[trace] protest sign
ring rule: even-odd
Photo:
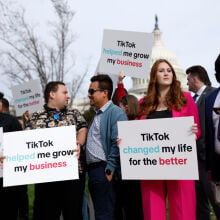
[[[151,53],[153,44],[153,37],[152,33],[135,32],[127,31],[108,30],[104,30],[103,38],[101,55],[99,71],[110,74],[119,74],[120,70],[124,71],[126,75],[134,77],[147,79],[148,75],[151,57]]]
[[[0,157],[3,156],[3,149],[2,145],[3,139],[3,129],[4,128],[0,127]],[[0,179],[3,175],[3,170],[1,166],[0,167]]]
[[[78,162],[76,153],[72,150],[76,148],[76,135],[75,126],[65,126],[63,127],[49,128],[5,133],[3,134],[4,154],[5,156],[3,178],[3,186],[8,186],[28,184],[48,182],[67,180],[78,179]]]
[[[16,113],[17,116],[22,116],[24,112],[28,110],[31,113],[35,112],[42,109],[44,103],[43,101],[42,88],[41,90],[40,80],[36,79],[38,80],[32,80],[28,82],[18,85],[12,87],[12,91],[14,102]]]
[[[122,122],[118,122],[119,136],[122,140],[120,147],[120,152],[122,176],[123,179],[157,180],[162,179],[171,180],[187,180],[198,179],[198,170],[196,148],[195,134],[192,133],[191,128],[194,123],[193,117],[181,117],[177,118],[153,119]]]

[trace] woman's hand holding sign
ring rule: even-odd
[[[120,146],[122,139],[118,137],[117,138],[117,145],[119,149],[120,147]]]
[[[77,156],[77,159],[81,158],[80,157],[81,147],[81,143],[80,145],[77,141],[77,148],[72,151],[76,152]]]
[[[191,130],[193,134],[196,134],[198,131],[198,125],[197,124],[193,124]]]
[[[5,157],[5,156],[0,155],[0,167],[3,168],[3,164]]]

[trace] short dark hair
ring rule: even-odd
[[[8,109],[9,109],[9,103],[7,99],[5,98],[3,98],[1,99],[2,103],[2,107]]]
[[[117,105],[118,107],[120,103],[120,99],[119,101],[117,95],[118,92],[118,88],[116,88],[112,96],[112,100],[113,104]],[[127,91],[124,87],[125,95],[129,94],[128,93]]]
[[[46,86],[44,91],[44,95],[45,103],[48,103],[50,97],[50,93],[51,91],[56,92],[58,89],[58,85],[64,85],[65,87],[65,83],[64,83],[60,81],[53,81],[49,82]]]
[[[220,84],[220,54],[219,54],[215,62],[215,67],[216,75],[215,73],[216,79]]]
[[[194,77],[197,76],[201,82],[203,82],[205,85],[210,86],[211,86],[211,82],[209,78],[208,74],[204,67],[203,67],[199,65],[194,65],[196,66],[192,66],[187,69],[186,72],[187,76],[189,74]]]
[[[112,79],[108,76],[110,75],[103,74],[99,74],[101,75],[96,75],[91,78],[90,81],[93,82],[97,82],[95,81],[99,82],[99,88],[104,90],[108,90],[108,100],[112,99],[111,98],[112,93],[113,89],[113,84]]]
[[[215,71],[219,73],[220,73],[220,54],[219,54],[215,62]]]
[[[0,92],[0,100],[4,97],[4,93]]]

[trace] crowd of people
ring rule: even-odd
[[[119,73],[118,86],[112,97],[113,85],[110,76],[104,74],[92,76],[88,92],[90,103],[94,110],[94,117],[89,124],[78,110],[68,108],[69,95],[65,83],[57,81],[49,82],[46,86],[44,93],[45,104],[44,109],[30,115],[25,114],[24,126],[13,116],[9,114],[8,101],[0,93],[0,127],[3,127],[4,132],[21,131],[23,126],[24,130],[58,127],[62,126],[75,125],[77,132],[77,146],[79,170],[79,179],[46,183],[35,184],[34,199],[34,220],[59,220],[61,216],[65,220],[79,220],[86,219],[87,209],[85,205],[85,185],[86,173],[88,177],[88,187],[93,203],[96,220],[166,220],[167,203],[169,208],[169,220],[210,220],[210,203],[213,208],[217,219],[220,219],[220,205],[214,189],[220,180],[220,173],[219,169],[220,161],[220,88],[213,88],[206,71],[202,66],[193,66],[186,69],[189,91],[196,94],[192,97],[190,93],[181,90],[181,84],[177,79],[175,71],[171,64],[166,59],[159,59],[153,65],[150,72],[150,78],[146,96],[139,100],[125,90],[123,83],[124,73]],[[118,131],[117,125],[119,121],[184,117],[193,115],[194,119],[191,130],[195,135],[197,147],[199,174],[199,180],[122,180],[121,176]],[[0,177],[0,218],[4,220],[28,219],[28,205],[27,186],[3,187]],[[216,80],[220,83],[220,54],[215,61]],[[1,164],[5,158],[1,156]],[[65,133],[60,136],[65,139]]]

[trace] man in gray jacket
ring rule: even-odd
[[[196,93],[193,97],[194,101],[195,101],[198,108],[200,122],[202,134],[201,132],[201,138],[197,142],[197,150],[199,170],[199,181],[196,181],[196,185],[197,207],[197,220],[210,220],[210,215],[209,200],[212,205],[216,215],[219,220],[220,218],[220,208],[215,204],[214,197],[208,177],[208,174],[206,168],[206,156],[205,133],[205,99],[211,92],[215,90],[215,88],[211,87],[211,83],[209,79],[208,75],[206,71],[203,67],[198,65],[199,66],[195,66],[189,67],[186,71],[188,82],[189,91]]]

